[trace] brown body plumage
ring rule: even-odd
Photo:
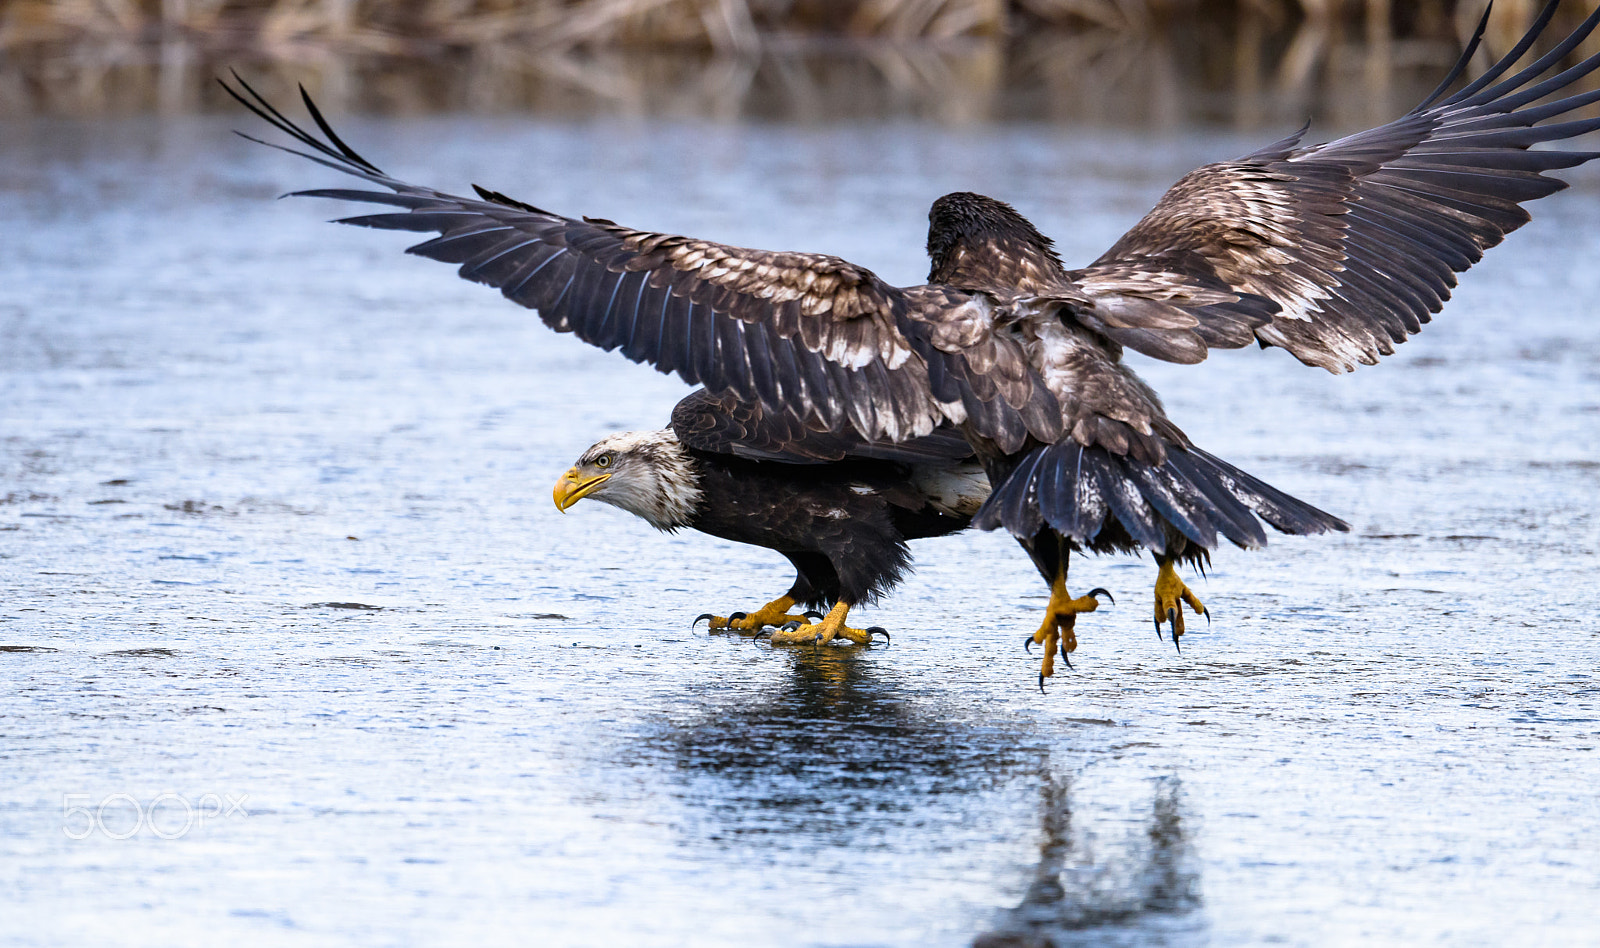
[[[556,504],[563,510],[588,497],[633,513],[663,531],[690,529],[779,552],[796,568],[796,579],[786,595],[796,604],[813,608],[871,603],[905,576],[912,563],[907,541],[941,536],[964,529],[990,492],[965,440],[949,427],[903,443],[866,443],[849,429],[837,432],[811,430],[786,418],[767,416],[758,406],[701,391],[690,394],[675,407],[668,430],[611,434],[587,449],[554,489]]]

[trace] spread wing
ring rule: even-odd
[[[1600,89],[1534,105],[1600,67],[1600,53],[1543,80],[1600,22],[1600,9],[1546,55],[1504,81],[1495,82],[1527,51],[1550,20],[1560,0],[1552,0],[1516,47],[1482,76],[1448,98],[1440,98],[1461,73],[1480,41],[1488,14],[1452,72],[1427,100],[1395,122],[1326,144],[1298,147],[1302,132],[1238,160],[1201,167],[1178,182],[1151,212],[1090,267],[1069,274],[1094,305],[1121,323],[1106,335],[1150,355],[1178,362],[1200,361],[1206,347],[1236,348],[1254,341],[1287,349],[1304,363],[1339,372],[1375,362],[1427,322],[1449,297],[1459,274],[1530,217],[1521,204],[1567,187],[1542,172],[1579,165],[1600,153],[1529,149],[1537,143],[1562,141],[1600,128],[1600,118],[1538,124],[1600,100]]]
[[[223,85],[241,103],[312,151],[287,150],[387,190],[324,189],[296,193],[385,205],[398,210],[344,219],[345,224],[439,234],[408,252],[459,265],[461,277],[497,287],[508,299],[538,311],[546,325],[655,368],[824,431],[852,428],[865,440],[899,441],[926,435],[944,423],[967,424],[1013,451],[1030,433],[1045,441],[1060,437],[1060,411],[1015,339],[994,327],[987,299],[940,286],[893,288],[865,269],[828,255],[750,250],[684,237],[630,229],[606,220],[567,218],[483,189],[472,199],[404,183],[386,175],[340,140],[302,89],[303,100],[326,141],[298,127],[235,75],[243,91]]]
[[[714,395],[702,389],[682,399],[673,409],[671,425],[680,442],[696,450],[760,460],[770,460],[801,464],[824,464],[852,458],[866,458],[912,464],[947,464],[971,458],[974,452],[960,432],[946,424],[928,434],[897,443],[867,441],[852,429],[828,430],[789,415],[766,412],[759,402],[743,402],[728,394]]]

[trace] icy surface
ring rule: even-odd
[[[1082,621],[1075,665],[1040,694],[1022,644],[1045,589],[1013,542],[980,534],[918,544],[919,574],[861,620],[894,630],[891,648],[789,650],[688,629],[694,614],[759,605],[790,581],[778,556],[692,534],[667,536],[600,504],[556,513],[549,485],[601,433],[663,425],[682,384],[576,342],[441,265],[400,254],[406,237],[322,224],[343,208],[273,196],[337,176],[229,136],[243,118],[0,124],[0,754],[0,942],[11,945],[964,945],[995,931],[1071,944],[1582,944],[1600,939],[1600,318],[1600,175],[1533,207],[1537,219],[1473,271],[1438,321],[1382,365],[1336,378],[1274,351],[1222,353],[1198,368],[1142,364],[1178,423],[1210,451],[1351,521],[1354,533],[1221,552],[1195,590],[1215,611],[1176,655],[1150,628],[1149,560],[1077,559],[1073,587],[1108,586],[1119,603]],[[1077,262],[1095,257],[1184,170],[1260,143],[1252,139],[1056,130],[577,123],[438,118],[347,121],[348,138],[393,172],[458,191],[475,181],[552,208],[747,245],[837,252],[903,284],[923,277],[924,208],[941,192],[977,189],[1015,202]]]

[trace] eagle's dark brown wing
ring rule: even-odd
[[[1013,450],[1030,435],[1049,442],[1061,435],[1060,410],[1017,341],[994,328],[988,300],[942,286],[894,288],[869,271],[832,256],[742,249],[696,239],[630,229],[605,220],[567,218],[480,188],[473,199],[393,180],[342,142],[302,90],[303,100],[327,141],[297,126],[240,80],[241,91],[223,85],[244,105],[313,151],[286,150],[388,190],[315,189],[298,194],[387,205],[399,211],[343,219],[344,224],[439,234],[408,252],[455,264],[461,277],[498,287],[507,298],[537,311],[548,326],[720,393],[727,393],[825,431],[851,427],[867,440],[901,441],[927,434],[946,422],[966,423]]]
[[[1206,347],[1239,347],[1254,341],[1285,348],[1302,361],[1337,372],[1378,361],[1440,310],[1461,273],[1530,217],[1521,204],[1567,187],[1541,172],[1579,165],[1600,153],[1529,148],[1600,129],[1600,118],[1537,124],[1600,100],[1600,90],[1533,105],[1600,67],[1600,54],[1541,81],[1600,23],[1600,9],[1546,55],[1504,81],[1496,82],[1530,48],[1560,1],[1551,0],[1519,44],[1485,74],[1448,98],[1441,98],[1476,50],[1483,24],[1444,84],[1416,109],[1394,122],[1326,144],[1300,147],[1298,134],[1241,159],[1202,167],[1179,181],[1148,214],[1091,267],[1069,273],[1080,291],[1105,310],[1133,328],[1112,327],[1111,338],[1151,355],[1179,362],[1199,361]],[[1139,331],[1145,322],[1164,323],[1151,332]]]
[[[766,412],[759,402],[745,402],[727,394],[715,395],[701,388],[682,399],[673,409],[671,425],[680,442],[695,450],[759,460],[771,460],[799,464],[821,464],[856,458],[894,461],[906,464],[946,464],[972,458],[974,451],[959,431],[946,424],[925,435],[900,442],[868,442],[850,427],[831,431],[786,413]]]

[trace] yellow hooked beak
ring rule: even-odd
[[[592,493],[611,477],[611,473],[603,473],[584,480],[577,467],[573,467],[563,474],[556,483],[553,490],[553,500],[556,507],[563,512],[582,499]]]

